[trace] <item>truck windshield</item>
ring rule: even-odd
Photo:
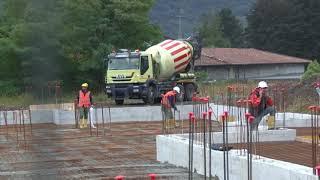
[[[113,58],[109,59],[108,68],[110,70],[117,70],[134,69],[139,69],[139,58],[137,57],[123,57],[119,58]]]

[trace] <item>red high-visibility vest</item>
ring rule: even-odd
[[[166,93],[162,98],[161,103],[164,107],[169,108],[171,108],[171,105],[169,101],[168,97],[173,96],[174,98],[174,104],[175,102],[175,97],[176,93],[174,91],[170,91]]]
[[[80,89],[79,94],[79,102],[78,107],[90,107],[91,103],[90,100],[90,91],[89,91],[85,93],[83,93]]]

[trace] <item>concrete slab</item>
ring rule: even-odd
[[[292,180],[305,179],[312,180],[316,180],[319,178],[311,173],[313,172],[312,168],[304,166],[286,162],[263,157],[259,159],[255,156],[253,156],[252,167],[253,171],[252,175],[253,175],[252,179],[257,180],[267,180],[271,179]],[[168,162],[168,163],[187,168],[189,162],[188,157],[188,139],[184,138],[180,136],[172,135],[158,135],[156,139],[157,155],[157,160],[161,162]],[[229,153],[229,164],[230,180],[244,180],[248,179],[247,174],[247,160],[246,155],[239,155],[237,150],[231,150]],[[212,168],[211,172],[213,176],[217,176],[219,179],[223,179],[223,152],[211,150],[212,155],[211,159],[212,163]],[[194,171],[200,174],[204,175],[203,156],[204,155],[203,146],[195,144],[194,147]],[[208,148],[206,152],[208,157],[209,152]],[[209,174],[208,169],[207,171],[207,177]]]
[[[296,130],[294,129],[280,129],[278,130],[262,130],[257,133],[256,131],[253,131],[253,138],[254,140],[258,134],[259,136],[259,141],[262,142],[271,142],[290,141],[295,141],[296,139]],[[240,141],[240,137],[245,138],[247,137],[246,134],[246,129],[243,129],[242,134],[242,136],[240,136],[240,131],[228,132],[228,142],[231,143],[237,143]],[[212,137],[213,143],[219,144],[223,143],[223,133],[221,132],[212,132]],[[188,139],[189,134],[178,134],[175,136],[180,136],[180,137]],[[195,134],[196,137],[198,135],[198,137],[202,136],[202,133],[201,135],[199,134]]]

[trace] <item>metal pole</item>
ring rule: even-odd
[[[209,179],[211,180],[212,176],[211,169],[212,171],[212,164],[211,160],[212,156],[211,153],[212,139],[211,140],[212,132],[212,123],[211,119],[213,111],[212,110],[211,108],[208,112],[209,129]],[[209,104],[208,105],[209,107]]]
[[[104,107],[102,103],[101,105],[101,109],[102,107],[101,111],[102,121],[103,135],[104,137],[105,135],[105,125],[104,112]]]
[[[95,112],[96,126],[96,135],[98,138],[99,130],[98,132],[99,127],[98,118],[97,108],[95,108]],[[93,120],[92,123],[93,125]],[[97,105],[97,107],[98,107],[98,106]]]
[[[207,113],[205,112],[203,112],[203,139],[204,155],[204,174],[205,176],[204,176],[206,180],[206,175],[207,175],[206,170],[206,122],[205,124]]]

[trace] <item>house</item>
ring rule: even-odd
[[[201,58],[195,62],[195,71],[203,71],[207,72],[209,81],[216,80],[237,80],[260,79],[298,79],[302,76],[305,71],[307,65],[311,62],[310,60],[287,56],[255,49],[251,48],[203,48],[202,51]]]

